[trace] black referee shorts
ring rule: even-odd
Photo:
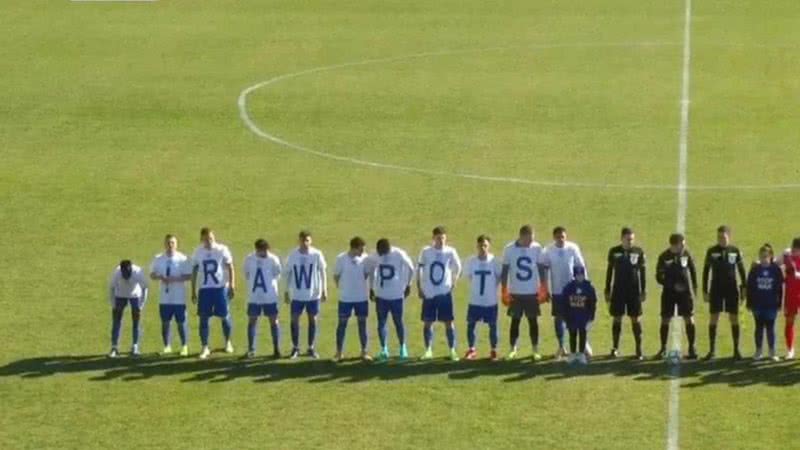
[[[724,312],[732,314],[738,314],[739,310],[739,301],[740,299],[738,289],[734,288],[735,289],[711,289],[709,296],[709,309],[711,314],[716,314]]]
[[[614,292],[611,297],[609,311],[612,316],[617,317],[625,315],[632,317],[638,317],[642,315],[642,304],[640,300],[640,294],[637,292]]]
[[[661,318],[671,318],[677,316],[675,315],[684,317],[693,315],[694,304],[693,297],[688,293],[680,293],[665,291],[663,291],[661,298]]]

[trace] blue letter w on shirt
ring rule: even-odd
[[[306,266],[301,265],[297,265],[293,266],[293,273],[296,289],[310,289],[311,285],[311,281],[313,270],[313,264],[310,264]]]

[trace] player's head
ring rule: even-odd
[[[255,241],[254,246],[256,254],[260,257],[266,257],[270,246],[267,240],[260,238]]]
[[[532,226],[528,224],[524,224],[526,225],[521,226],[519,230],[518,243],[522,246],[529,246],[533,240],[534,236],[534,232]]]
[[[635,233],[633,229],[629,227],[623,227],[620,234],[621,238],[621,242],[624,248],[629,249],[634,245],[635,239]]]
[[[215,243],[215,238],[214,231],[208,227],[203,227],[200,232],[201,241],[205,247],[209,247]]]
[[[120,261],[119,265],[121,276],[126,280],[130,279],[132,275],[132,264],[131,260],[126,259]]]
[[[433,243],[434,247],[438,248],[442,248],[446,244],[447,240],[447,231],[445,227],[440,225],[435,227],[432,231],[432,235]]]
[[[391,246],[390,242],[388,238],[382,238],[377,241],[376,246],[376,250],[378,255],[383,256],[389,253],[391,248]]]
[[[178,246],[178,242],[176,236],[171,234],[167,234],[164,239],[164,247],[166,251],[170,254],[177,250]]]
[[[573,267],[573,275],[574,279],[580,282],[585,281],[586,271],[584,267],[579,265],[577,265]]]
[[[350,253],[354,255],[359,255],[363,254],[365,249],[366,243],[361,237],[356,236],[351,239],[349,244],[350,248]]]
[[[301,230],[298,234],[298,243],[300,248],[305,251],[311,247],[313,241],[311,232],[308,230]]]
[[[561,226],[558,226],[553,229],[553,234],[552,232],[554,242],[557,247],[563,247],[567,239],[567,231],[565,227]]]
[[[759,252],[759,261],[763,264],[771,264],[774,260],[774,250],[770,243],[765,243],[760,247]]]
[[[717,241],[720,246],[725,247],[729,245],[730,243],[731,230],[729,226],[725,225],[722,225],[717,228]]]
[[[487,255],[491,247],[491,239],[488,235],[482,234],[476,238],[477,249],[479,256],[484,257]]]
[[[800,237],[795,237],[792,242],[792,243],[791,250],[792,248],[792,253],[796,255],[800,254]]]
[[[680,253],[685,247],[685,238],[683,234],[679,233],[672,233],[669,238],[670,249],[675,253]]]

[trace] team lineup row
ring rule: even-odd
[[[372,300],[378,320],[379,360],[388,360],[387,325],[390,314],[397,334],[400,360],[409,358],[402,310],[414,284],[422,305],[424,352],[420,359],[432,359],[433,323],[443,322],[451,360],[457,360],[452,289],[462,274],[469,282],[466,359],[476,359],[476,325],[482,321],[489,326],[490,360],[498,359],[498,310],[501,303],[511,319],[507,359],[517,358],[521,319],[527,319],[534,360],[540,360],[538,319],[543,304],[550,303],[557,346],[555,358],[586,364],[593,353],[587,336],[595,317],[599,297],[588,276],[586,262],[578,245],[568,240],[564,226],[553,229],[553,242],[545,247],[535,241],[532,226],[521,226],[517,239],[505,246],[501,259],[493,256],[490,236],[477,236],[475,254],[462,263],[456,249],[448,245],[445,227],[434,227],[431,244],[423,248],[415,265],[406,252],[384,239],[378,240],[374,254],[365,253],[366,242],[357,236],[350,241],[349,249],[337,256],[332,274],[339,293],[335,359],[341,360],[347,324],[351,315],[356,315],[362,360],[373,360],[368,350],[367,318]],[[741,359],[739,348],[739,304],[746,301],[755,321],[756,360],[761,358],[765,333],[770,358],[777,360],[774,326],[779,310],[784,306],[787,358],[794,358],[794,319],[800,307],[800,238],[795,238],[779,264],[769,243],[759,248],[759,256],[747,272],[741,250],[731,244],[731,231],[726,225],[717,229],[717,244],[707,249],[702,272],[702,286],[698,286],[694,260],[681,233],[670,235],[668,248],[658,256],[656,279],[661,286],[660,348],[655,358],[664,358],[671,318],[683,316],[689,346],[686,358],[696,360],[694,302],[699,290],[710,308],[708,360],[715,357],[716,331],[720,313],[729,313],[735,359]],[[115,268],[109,284],[109,301],[112,307],[111,357],[117,357],[124,309],[130,305],[132,313],[132,355],[138,357],[141,313],[148,297],[149,279],[160,282],[159,310],[162,324],[163,354],[171,353],[171,322],[176,322],[181,342],[181,356],[188,356],[185,284],[190,281],[190,298],[197,308],[201,346],[200,359],[209,358],[209,324],[211,317],[220,317],[227,353],[233,353],[229,304],[237,291],[233,258],[227,246],[217,242],[213,230],[201,229],[201,244],[190,257],[179,252],[176,236],[166,235],[164,252],[154,258],[148,272],[126,259]],[[300,231],[297,246],[283,262],[271,251],[267,240],[258,239],[243,265],[247,291],[248,341],[247,357],[255,356],[259,317],[268,317],[275,357],[280,357],[279,293],[290,307],[291,359],[300,357],[300,317],[305,313],[308,318],[308,357],[320,358],[315,348],[320,304],[328,299],[327,264],[323,253],[312,245],[311,232]],[[613,320],[611,357],[618,357],[623,316],[630,317],[636,359],[643,359],[641,315],[647,296],[646,255],[635,243],[635,232],[629,228],[621,229],[620,244],[609,249],[603,295]]]

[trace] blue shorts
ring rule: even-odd
[[[366,318],[368,315],[369,305],[368,301],[358,302],[342,302],[340,301],[338,305],[338,313],[340,318],[348,318],[354,313],[356,317],[361,318]]]
[[[467,322],[484,322],[488,324],[497,322],[498,312],[498,306],[484,306],[469,304],[467,312]]]
[[[247,315],[250,317],[257,317],[262,315],[269,317],[278,316],[278,304],[276,303],[259,304],[255,303],[248,303],[247,308]]]
[[[126,298],[116,297],[114,307],[115,310],[124,310],[129,303],[133,311],[139,311],[142,309],[143,305],[140,298]]]
[[[305,311],[308,315],[315,316],[319,314],[319,306],[320,300],[301,301],[293,300],[291,302],[291,316],[301,315]]]
[[[182,323],[186,321],[186,305],[172,304],[159,304],[159,311],[162,322],[168,322],[174,318],[176,322]]]
[[[568,302],[565,296],[560,294],[558,295],[552,295],[551,306],[552,316],[557,317],[566,318],[568,314],[569,307]]]
[[[376,312],[379,320],[386,320],[390,312],[393,317],[402,317],[403,313],[403,306],[404,300],[402,299],[386,300],[388,299],[377,298],[376,303]]]
[[[222,317],[227,317],[229,314],[227,294],[226,288],[205,288],[199,290],[198,301],[198,315],[202,317],[209,317],[213,316]]]
[[[755,319],[766,321],[775,321],[779,312],[779,308],[753,308],[752,312]]]
[[[452,295],[450,294],[445,294],[429,298],[423,299],[421,319],[425,322],[431,322],[440,321],[445,322],[454,320],[453,304]]]

